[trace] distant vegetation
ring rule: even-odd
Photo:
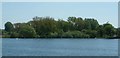
[[[4,31],[3,29],[2,32],[3,38],[111,38],[115,37],[120,38],[120,28],[114,28],[114,26],[108,22],[104,23],[106,24],[100,25],[99,25],[98,21],[96,19],[92,18],[86,18],[84,19],[80,17],[68,17],[67,21],[66,21],[62,19],[55,20],[54,18],[48,17],[34,17],[33,20],[26,23],[17,23],[13,24],[10,22],[6,22],[5,27]]]

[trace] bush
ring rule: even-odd
[[[19,33],[15,32],[11,32],[11,33],[10,37],[13,38],[19,38]]]
[[[79,31],[67,31],[69,32],[65,32],[63,35],[63,37],[76,38],[88,38],[90,36]]]
[[[37,36],[35,31],[33,27],[29,26],[25,26],[21,27],[21,29],[19,31],[20,37],[27,38],[33,38]]]

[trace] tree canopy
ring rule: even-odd
[[[9,37],[13,38],[11,37],[18,38],[105,38],[120,37],[120,28],[114,28],[114,26],[108,22],[102,25],[100,25],[96,19],[92,18],[86,18],[84,19],[80,17],[68,17],[66,21],[63,19],[59,19],[57,20],[51,17],[37,17],[37,16],[33,18],[34,19],[26,23],[16,23],[12,24],[11,22],[7,22],[5,25],[5,30],[2,31],[4,32],[2,32],[4,36],[5,37]]]
[[[11,22],[7,22],[6,24],[5,22],[5,31],[10,32],[11,30],[12,32],[14,28],[12,23]]]

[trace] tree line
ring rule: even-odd
[[[84,19],[80,17],[68,17],[66,22],[64,19],[60,19],[56,20],[54,18],[50,17],[37,17],[37,16],[33,18],[34,19],[26,23],[16,23],[12,24],[11,22],[6,22],[5,25],[5,29],[3,30],[2,31],[3,38],[111,38],[115,37],[120,38],[120,28],[114,28],[114,26],[108,22],[104,23],[106,24],[100,25],[96,19],[92,18],[86,18]]]

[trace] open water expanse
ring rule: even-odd
[[[3,37],[2,42],[2,55],[5,56],[118,56],[118,40],[116,39],[9,39],[11,38],[4,39]]]

